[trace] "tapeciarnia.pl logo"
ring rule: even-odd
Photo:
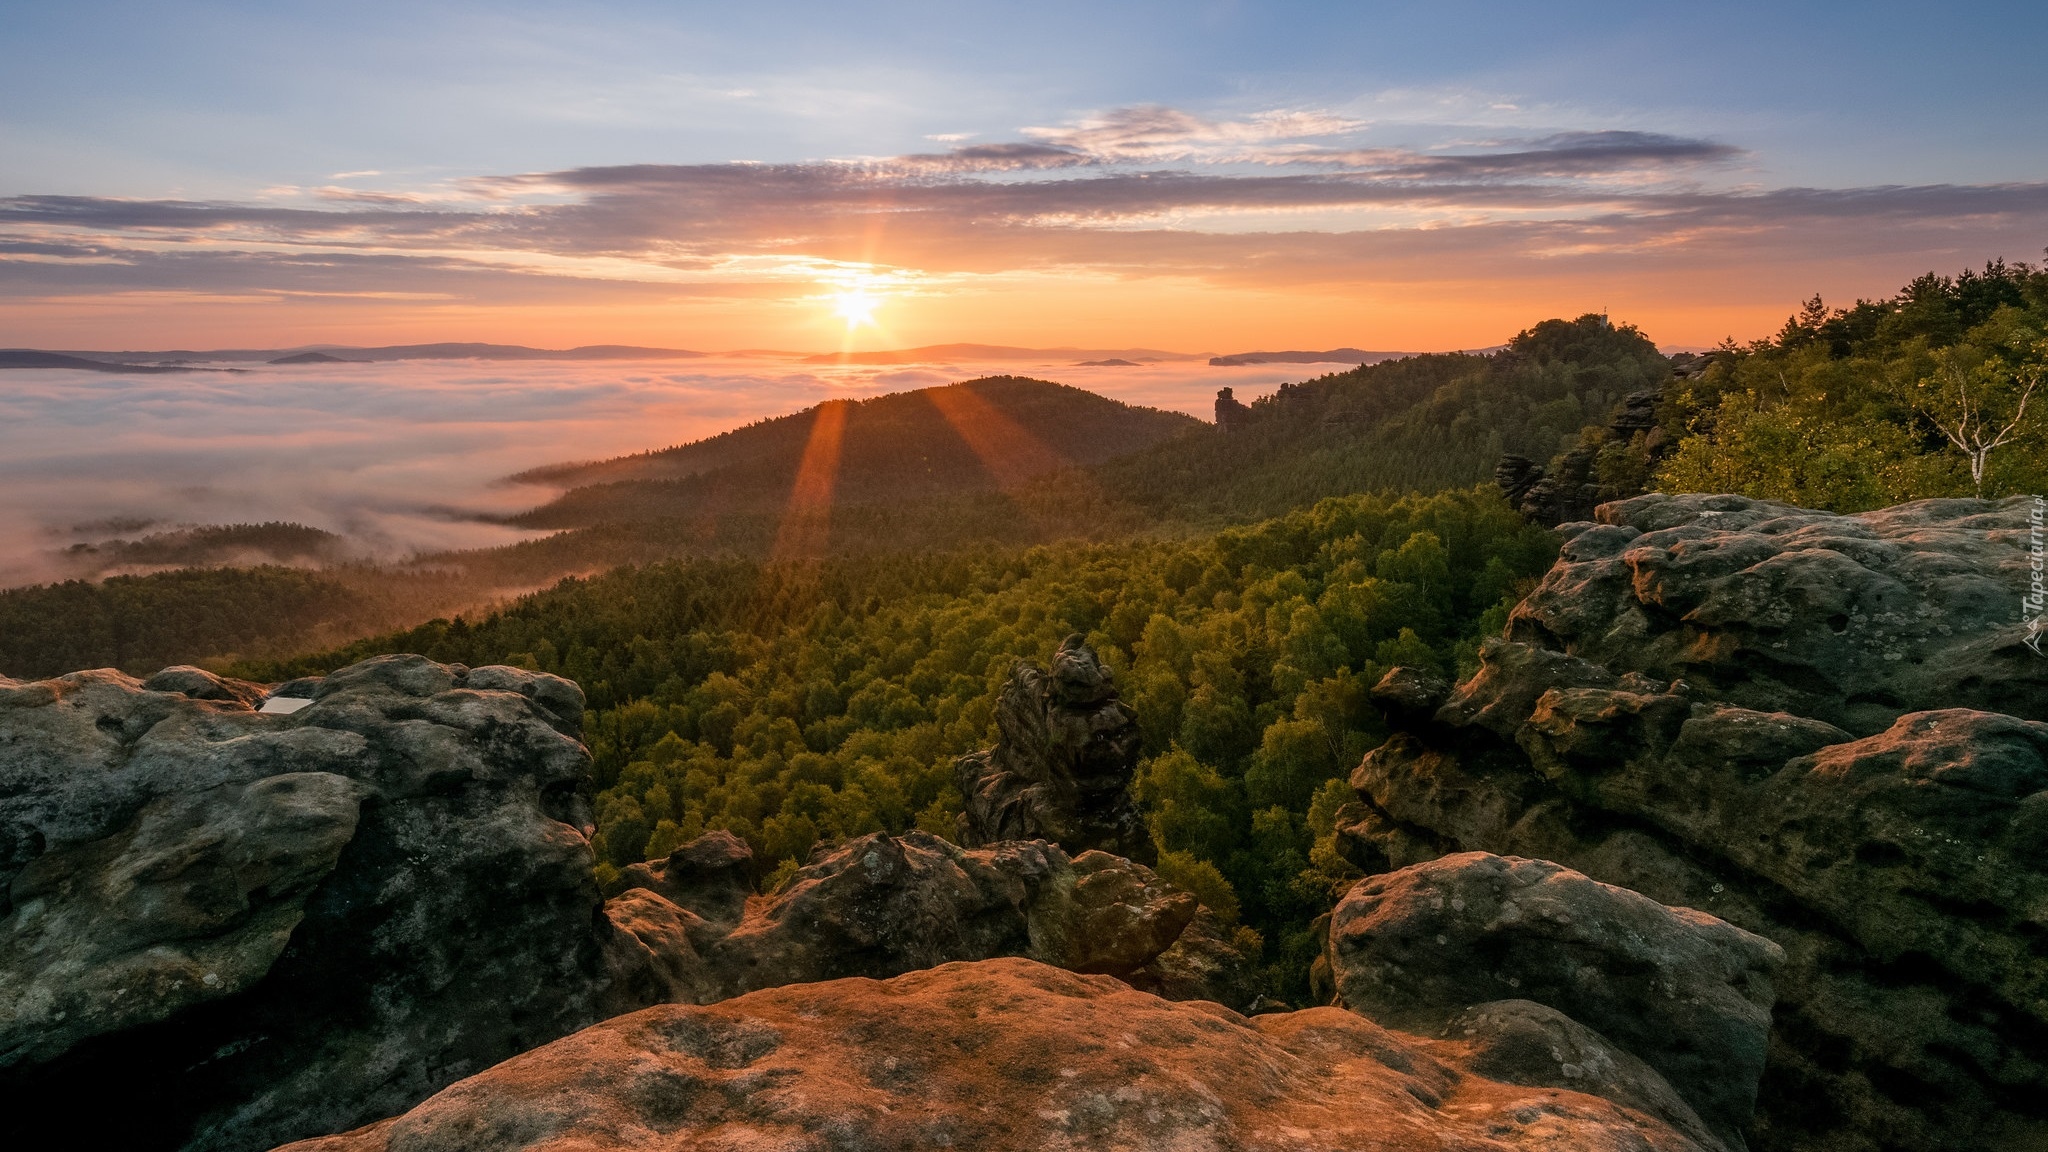
[[[2021,616],[2027,630],[2023,643],[2039,655],[2047,655],[2042,648],[2044,635],[2048,635],[2048,617],[2044,617],[2044,610],[2048,610],[2048,544],[2044,544],[2044,533],[2048,533],[2048,499],[2036,494],[2032,500],[2030,514],[2030,565],[2031,575],[2029,591],[2021,600]]]

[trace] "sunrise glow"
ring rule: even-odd
[[[144,6],[117,20],[51,13],[0,85],[0,347],[190,349],[473,342],[815,352],[966,342],[1038,347],[1148,347],[1195,355],[1269,348],[1453,349],[1496,346],[1539,317],[1604,311],[1677,348],[1767,336],[1800,299],[1857,300],[1958,261],[2038,259],[2048,228],[2040,107],[2011,70],[1982,72],[1963,26],[1809,53],[1766,38],[1724,5],[1641,17],[1662,44],[1725,44],[1720,83],[1677,106],[1649,96],[1666,77],[1628,23],[1532,6],[1473,23],[1339,6],[1313,16],[1238,5],[1168,27],[1135,11],[1091,13],[1086,36],[981,9],[942,32],[887,6],[865,18],[806,10],[802,42],[755,34],[740,11],[612,28],[603,3],[584,19],[537,7],[449,56],[436,47],[457,25],[436,24],[416,41],[378,39],[337,14],[316,35],[346,67],[276,72],[247,64],[297,52],[307,19],[281,11],[225,37]],[[1880,112],[1909,89],[1920,103],[1905,120]],[[1980,77],[1958,87],[1920,84],[1933,74]],[[685,83],[674,61],[700,59]]]
[[[874,325],[874,314],[884,301],[863,288],[855,287],[838,292],[832,299],[834,314],[844,321],[846,328],[850,330]]]

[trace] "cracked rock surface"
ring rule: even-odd
[[[521,1149],[764,1148],[870,1152],[949,1148],[1020,1152],[1054,1149],[1239,1149],[1263,1152],[1500,1152],[1514,1148],[1562,1152],[1720,1152],[1710,1136],[1696,1138],[1644,1107],[1660,1088],[1640,1065],[1605,1069],[1565,1086],[1561,1072],[1525,1058],[1529,1028],[1492,1027],[1438,1040],[1392,1032],[1354,1013],[1331,1007],[1246,1018],[1213,1003],[1172,1003],[1105,977],[1075,974],[1020,958],[947,965],[882,981],[851,979],[758,991],[717,1005],[653,1007],[582,1031],[448,1088],[405,1115],[349,1134],[293,1145],[293,1152],[508,1152]]]
[[[1842,1152],[2048,1146],[2048,928],[2048,661],[2028,648],[2017,608],[2030,577],[2028,501],[1934,500],[1847,517],[1732,496],[1647,496],[1600,507],[1597,522],[1566,525],[1562,558],[1514,613],[1506,637],[1483,646],[1478,671],[1422,715],[1414,693],[1390,685],[1382,701],[1399,730],[1357,768],[1339,836],[1355,863],[1374,874],[1468,850],[1549,860],[1668,905],[1707,911],[1785,950],[1751,1147]]]

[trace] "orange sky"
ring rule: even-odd
[[[471,340],[555,347],[616,342],[711,351],[868,349],[954,342],[1209,352],[1334,347],[1420,351],[1491,346],[1540,319],[1603,310],[1675,348],[1767,335],[1814,292],[1837,304],[1889,295],[1913,275],[2033,256],[2048,231],[2048,183],[1761,189],[1727,179],[1740,150],[1708,140],[1616,129],[1493,141],[1452,150],[1325,148],[1350,122],[1303,114],[1221,123],[1149,106],[1014,141],[855,161],[612,166],[406,184],[364,175],[345,186],[271,188],[241,200],[23,196],[0,201],[0,345],[79,349],[274,347]],[[872,321],[849,326],[837,305],[848,291],[874,298]]]
[[[1360,279],[1301,287],[1220,285],[1189,278],[1086,274],[982,279],[901,290],[877,289],[873,321],[849,327],[835,309],[831,282],[792,286],[786,298],[721,298],[585,284],[570,298],[541,301],[431,300],[265,293],[125,292],[12,301],[0,323],[0,344],[40,348],[127,349],[290,347],[309,344],[375,345],[458,340],[564,347],[588,344],[627,344],[715,351],[762,347],[799,351],[868,350],[965,341],[1034,347],[1147,348],[1200,353],[1349,346],[1378,350],[1428,351],[1492,346],[1540,319],[1601,311],[1635,325],[1667,347],[1697,347],[1767,335],[1816,290],[1835,303],[1887,295],[1918,272],[1968,267],[1993,254],[2016,254],[1989,235],[1977,251],[1938,250],[1737,269],[1574,269],[1506,281]]]

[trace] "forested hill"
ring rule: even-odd
[[[674,558],[799,556],[1005,550],[1062,540],[1112,541],[1136,534],[1176,536],[1265,519],[1328,497],[1363,492],[1436,492],[1485,482],[1503,451],[1547,461],[1632,391],[1660,387],[1671,366],[1636,329],[1589,316],[1536,324],[1494,355],[1425,355],[1355,369],[1284,387],[1229,429],[1040,381],[1004,377],[810,409],[690,445],[552,473],[589,482],[519,520],[526,527],[568,529],[539,540],[489,551],[432,556],[399,571],[345,565],[315,574],[265,569],[172,573],[0,592],[0,675],[44,674],[107,663],[146,672],[168,663],[283,653],[469,609],[571,576]],[[273,608],[253,615],[244,609],[252,594]]]
[[[1543,461],[1570,447],[1630,392],[1661,387],[1671,376],[1670,363],[1639,330],[1590,315],[1536,324],[1495,355],[1418,355],[1287,385],[1250,405],[1248,417],[1228,430],[1032,379],[993,378],[855,403],[829,404],[666,451],[527,474],[527,478],[590,482],[513,521],[523,527],[587,529],[574,543],[558,540],[464,561],[536,572],[567,552],[635,560],[702,552],[761,552],[774,543],[806,467],[829,469],[821,538],[837,548],[954,546],[971,541],[1031,542],[1162,525],[1212,526],[1272,516],[1329,496],[1365,491],[1436,492],[1486,481],[1504,451]]]
[[[837,504],[893,503],[976,489],[1011,488],[1059,468],[1093,464],[1147,447],[1200,423],[1182,414],[1125,404],[1068,386],[1021,377],[994,377],[856,401],[831,401],[794,414],[766,420],[691,444],[602,462],[537,469],[515,478],[569,485],[569,493],[514,521],[524,527],[565,528],[601,523],[784,509],[801,479],[821,486]]]
[[[1224,434],[1169,441],[1094,469],[1097,483],[1153,518],[1241,522],[1274,515],[1328,496],[1354,492],[1434,492],[1487,482],[1504,452],[1543,462],[1577,444],[1589,428],[1605,424],[1611,410],[1630,392],[1659,389],[1671,378],[1671,364],[1638,329],[1591,314],[1572,320],[1548,319],[1520,333],[1503,350],[1489,355],[1431,354],[1370,365],[1293,384],[1250,404],[1248,416]]]

